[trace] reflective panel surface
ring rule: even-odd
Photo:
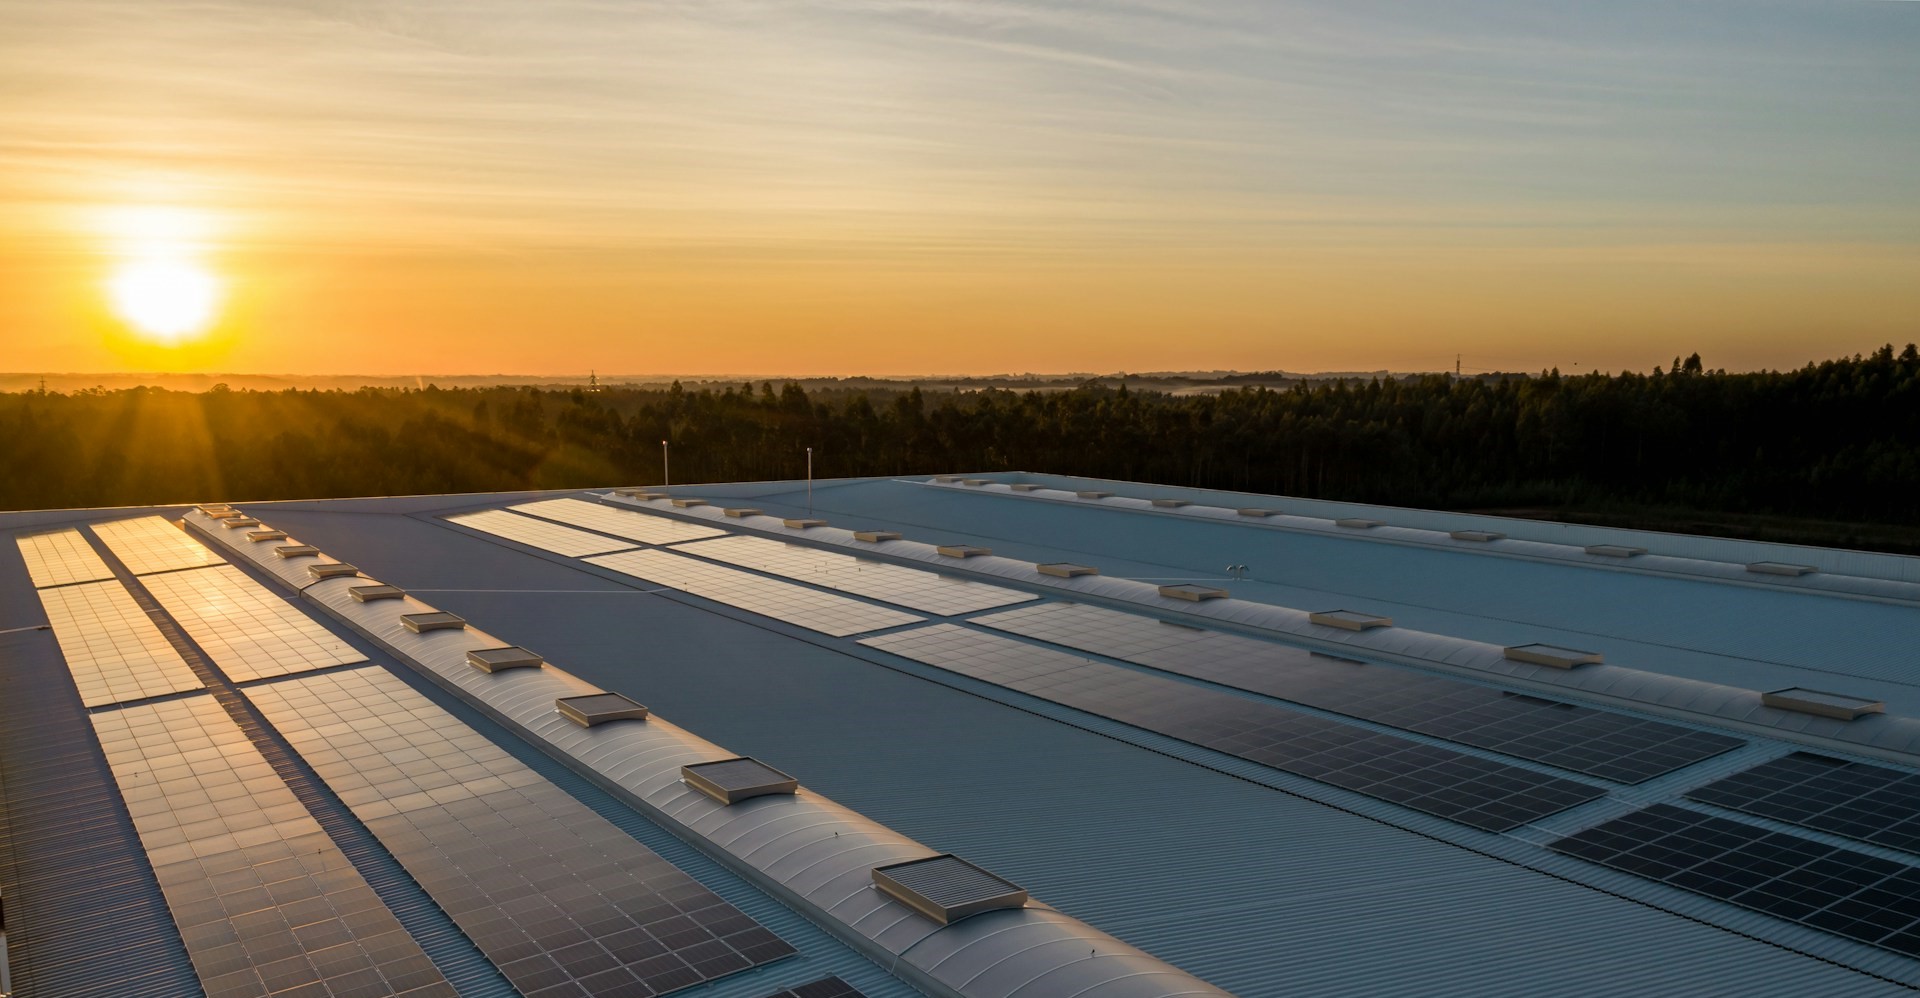
[[[723,531],[661,516],[607,506],[572,498],[562,498],[519,504],[509,508],[513,510],[627,539],[652,544],[663,544],[721,536]]]
[[[1920,854],[1920,775],[1871,764],[1853,762],[1809,753],[1797,753],[1766,763],[1689,792],[1688,798],[1907,852]]]
[[[1031,601],[1035,595],[894,564],[880,562],[760,537],[734,536],[679,546],[676,550],[934,614],[952,615]]]
[[[633,544],[503,510],[487,510],[444,517],[449,522],[568,557],[577,557],[631,548]]]
[[[78,530],[65,529],[51,532],[25,535],[17,538],[16,542],[35,588],[44,588],[113,578],[112,572]]]
[[[201,681],[119,580],[43,589],[39,594],[63,656],[79,690],[83,704],[89,707],[139,700],[204,687]]]
[[[922,621],[924,618],[732,569],[659,550],[638,550],[584,559],[590,563],[665,586],[830,635],[842,636]]]
[[[162,517],[150,516],[95,524],[91,528],[133,574],[140,575],[221,564],[226,560]]]
[[[239,682],[364,661],[366,657],[282,597],[232,566],[220,567],[142,577],[141,582],[230,680]]]

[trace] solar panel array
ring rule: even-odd
[[[837,976],[831,976],[766,995],[765,998],[866,998],[862,993]]]
[[[1550,849],[1804,925],[1911,956],[1920,956],[1920,868],[1671,805],[1657,804],[1560,840]]]
[[[335,844],[213,697],[198,696],[95,713],[92,721],[207,998],[251,998],[273,994],[406,995],[410,998],[453,998],[455,992]]]
[[[1508,755],[1624,783],[1641,782],[1746,744],[1740,739],[1643,718],[1512,693],[1440,677],[1316,656],[1306,651],[1229,634],[1170,626],[1146,617],[1079,604],[1048,604],[975,618],[974,623]]]
[[[842,636],[924,621],[921,617],[780,581],[658,550],[638,550],[584,559],[589,563],[829,635]]]
[[[118,580],[42,589],[38,594],[85,707],[134,701],[203,688],[203,683],[137,602]]]
[[[240,682],[366,661],[366,657],[297,608],[232,566],[225,566],[142,577],[141,582],[231,681]]]
[[[91,529],[125,565],[133,575],[142,575],[222,564],[226,560],[160,516],[138,518],[94,524]]]
[[[78,530],[66,529],[50,532],[20,536],[16,541],[34,587],[38,589],[113,578],[112,572]]]
[[[314,770],[516,987],[527,994],[658,995],[791,955],[792,947],[624,832],[384,670],[369,668],[299,677],[248,688],[245,693]]]
[[[724,531],[689,523],[676,519],[602,505],[571,498],[562,498],[519,504],[509,508],[513,510],[631,540],[652,544],[665,544],[721,536]]]
[[[679,546],[680,551],[938,615],[960,614],[1035,600],[1037,596],[969,580],[951,578],[932,572],[846,555],[760,537],[733,536]]]
[[[1808,753],[1797,753],[1765,763],[1687,793],[1688,798],[1911,853],[1920,853],[1920,775]]]
[[[446,516],[447,521],[535,548],[570,557],[598,554],[632,548],[632,544],[539,519],[501,510],[487,510],[478,512]]]
[[[1376,732],[1206,688],[946,624],[863,639],[861,644],[1382,800],[1489,831],[1505,831],[1604,795],[1600,788],[1388,734]]]

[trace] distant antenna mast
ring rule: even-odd
[[[1461,373],[1461,355],[1457,353],[1456,356],[1456,366],[1455,373],[1456,379],[1460,377]]]
[[[589,386],[589,392],[598,392],[601,390],[597,380],[597,371],[590,371]]]

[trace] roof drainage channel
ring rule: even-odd
[[[882,894],[872,885],[871,868],[940,853],[806,789],[724,805],[682,783],[680,767],[739,756],[658,718],[583,728],[554,710],[557,699],[603,691],[553,666],[487,675],[466,664],[465,652],[507,643],[477,630],[416,635],[401,626],[400,615],[432,609],[410,598],[358,604],[348,596],[349,580],[331,580],[310,585],[303,593],[341,620],[418,668],[428,677],[654,819],[689,833],[693,843],[760,888],[809,915],[851,946],[926,992],[951,998],[997,998],[1045,977],[1048,991],[1094,998],[1139,998],[1151,995],[1223,996],[1227,993],[1043,903],[984,913],[943,928]],[[997,965],[1022,981],[1009,989],[974,990],[977,967]],[[1098,954],[1079,955],[1084,945]]]

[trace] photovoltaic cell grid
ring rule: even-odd
[[[665,993],[791,955],[788,944],[384,670],[372,668],[294,678],[245,689],[246,695],[516,988],[529,995],[645,996]]]
[[[570,557],[598,554],[632,548],[633,544],[499,509],[448,516],[447,521],[533,547]]]
[[[85,707],[127,702],[203,688],[203,684],[121,583],[114,580],[42,590],[39,594],[55,636]]]
[[[945,577],[937,573],[825,551],[766,538],[735,536],[683,545],[676,550],[934,614],[952,615],[1031,601],[1038,596],[972,581]]]
[[[924,618],[732,569],[659,550],[639,550],[584,559],[589,563],[832,636],[842,636],[919,622]]]
[[[1605,794],[1596,787],[1212,690],[946,624],[860,640],[865,645],[1335,786],[1488,831],[1503,832]]]
[[[1737,738],[1403,670],[1338,661],[1297,649],[1218,632],[1172,627],[1142,616],[1076,604],[1049,604],[976,618],[974,623],[1519,758],[1628,784],[1641,782],[1746,744]]]
[[[211,696],[200,696],[93,714],[93,724],[199,978],[210,998],[248,998],[276,994],[453,998],[455,991],[243,733]]]
[[[18,537],[16,542],[28,570],[33,586],[38,589],[113,578],[112,572],[78,530],[65,529],[57,531]]]
[[[863,994],[836,975],[825,978],[773,993],[765,998],[866,998]]]
[[[140,581],[231,681],[240,682],[366,661],[363,655],[301,611],[231,565],[145,577]]]
[[[1688,798],[1911,853],[1920,853],[1920,775],[1808,753],[1797,753],[1765,763],[1687,793]]]
[[[509,509],[631,540],[652,544],[663,544],[721,536],[724,531],[665,517],[606,506],[571,498],[564,498],[517,504]]]
[[[1629,814],[1553,843],[1550,849],[1908,956],[1920,956],[1920,869],[1883,859],[1663,803]]]
[[[160,516],[147,517],[95,524],[91,528],[135,576],[222,564],[226,560]]]

